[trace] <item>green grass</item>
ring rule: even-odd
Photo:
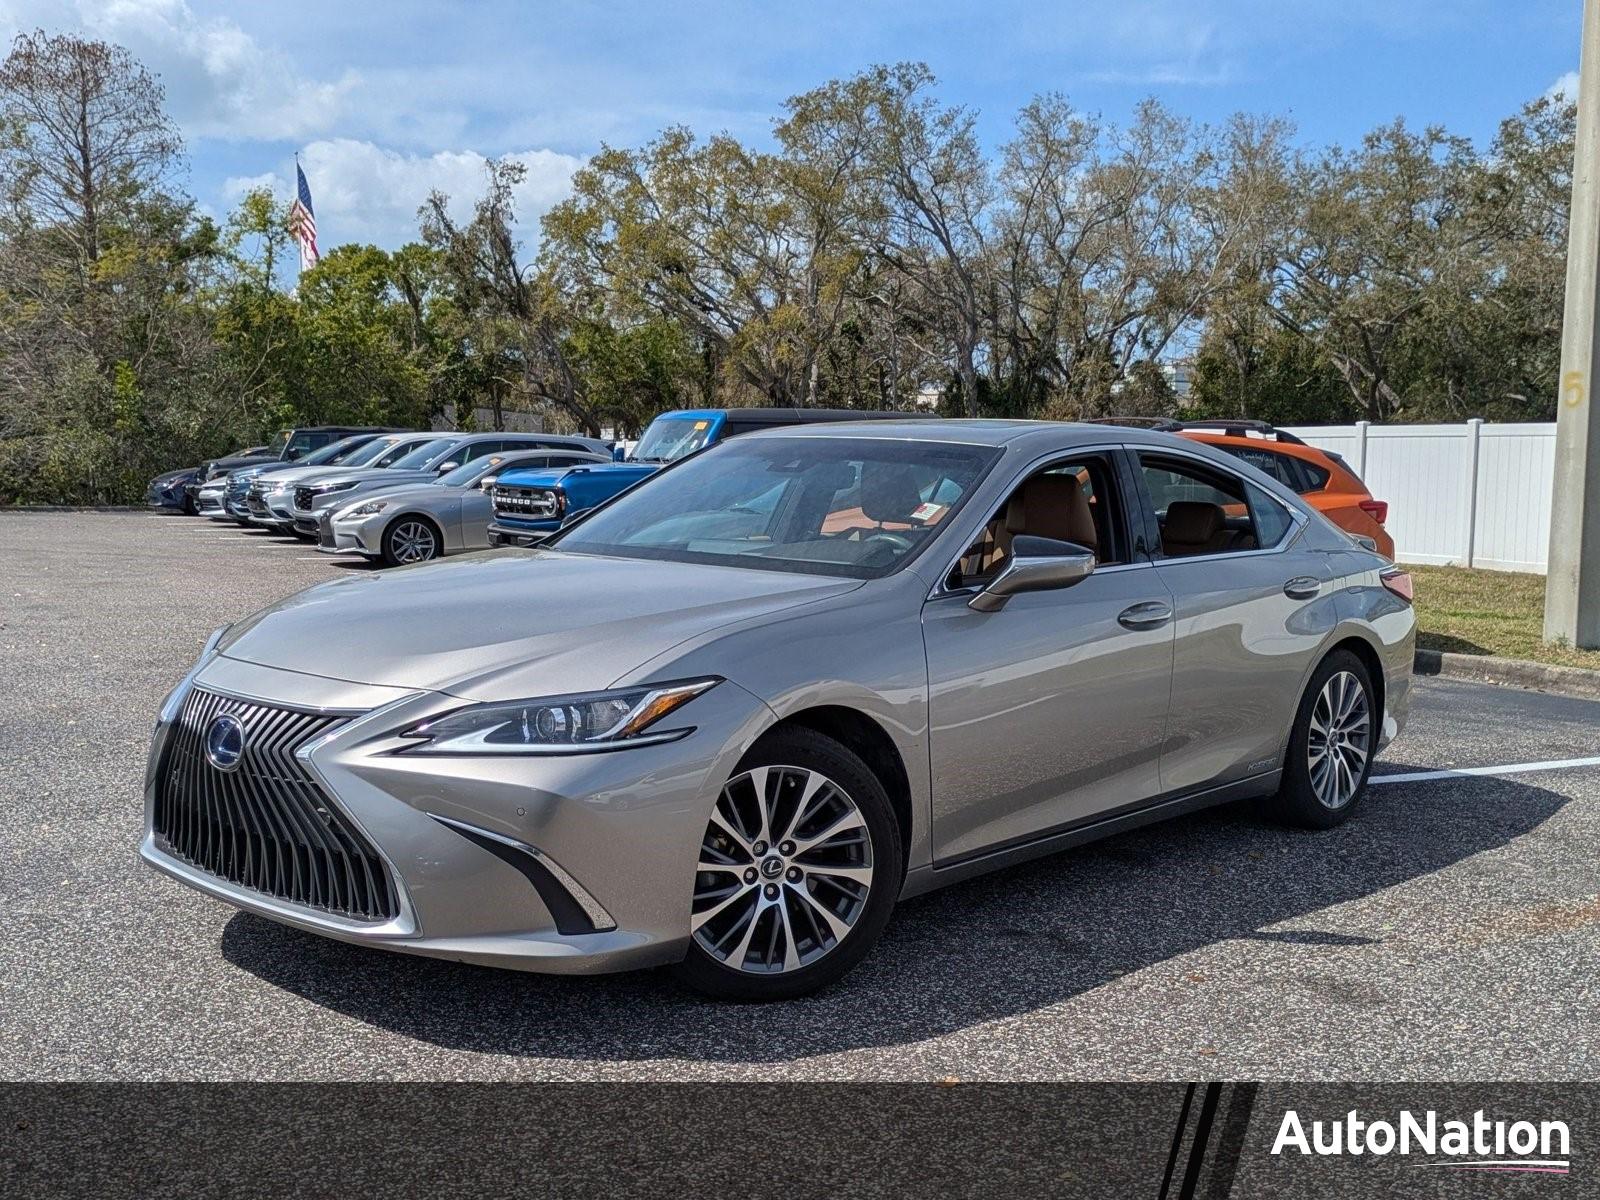
[[[1600,669],[1600,652],[1545,644],[1542,638],[1545,576],[1452,567],[1410,566],[1406,567],[1414,577],[1419,628],[1419,648],[1470,654],[1494,655],[1564,665]]]

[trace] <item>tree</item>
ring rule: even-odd
[[[978,362],[988,321],[990,292],[984,271],[994,186],[974,130],[974,114],[959,106],[943,106],[930,94],[935,78],[923,63],[877,67],[789,100],[785,127],[792,142],[802,129],[809,140],[859,148],[858,208],[852,235],[908,285],[921,325],[938,339],[940,350],[948,350],[966,413],[978,415]]]
[[[514,188],[525,176],[525,166],[511,161],[491,161],[487,166],[487,189],[468,224],[460,227],[448,213],[448,196],[434,191],[421,210],[423,241],[437,252],[440,271],[452,292],[457,312],[469,322],[476,352],[484,365],[497,427],[503,427],[502,406],[507,386],[514,380],[529,399],[556,409],[593,437],[601,433],[597,417],[587,401],[587,381],[575,372],[563,346],[568,314],[550,281],[519,261],[519,247],[515,232]]]
[[[1353,154],[1336,149],[1298,172],[1297,191],[1306,198],[1272,298],[1273,316],[1286,328],[1314,342],[1333,365],[1370,421],[1390,420],[1408,407],[1403,388],[1406,336],[1463,256],[1477,252],[1479,235],[1469,218],[1474,160],[1471,144],[1434,127],[1415,134],[1399,121],[1370,133]]]
[[[0,144],[0,172],[9,182],[11,204],[28,209],[35,221],[57,226],[85,264],[95,264],[102,252],[107,224],[126,223],[143,194],[159,187],[181,150],[181,138],[163,110],[163,90],[123,48],[67,35],[51,36],[42,31],[18,35],[0,69],[0,124],[14,131],[14,138]]]

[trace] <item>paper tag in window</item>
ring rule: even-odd
[[[931,523],[937,520],[944,510],[945,506],[930,502],[925,502],[917,507],[911,514],[911,518],[924,524]]]

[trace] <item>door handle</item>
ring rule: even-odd
[[[1283,586],[1283,592],[1289,597],[1295,599],[1311,599],[1318,595],[1321,589],[1321,581],[1312,576],[1303,576],[1290,579]]]
[[[1170,620],[1173,614],[1172,606],[1160,601],[1151,601],[1135,604],[1122,611],[1118,617],[1119,623],[1128,629],[1139,630],[1156,628]]]

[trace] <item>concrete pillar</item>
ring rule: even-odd
[[[1576,153],[1570,223],[1557,423],[1556,459],[1544,629],[1544,639],[1583,648],[1600,649],[1600,413],[1591,397],[1600,372],[1600,343],[1596,336],[1596,308],[1600,287],[1600,0],[1585,0],[1581,46]]]

